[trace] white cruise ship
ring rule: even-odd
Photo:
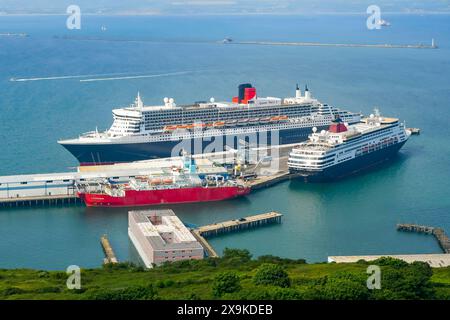
[[[382,117],[376,109],[375,115],[371,113],[370,117],[362,119],[360,123],[350,125],[337,118],[330,126],[329,131],[313,129],[313,133],[309,137],[309,141],[302,143],[291,151],[288,160],[288,165],[290,172],[304,178],[308,182],[315,182],[335,180],[362,170],[386,160],[395,155],[408,139],[411,134],[397,118]]]
[[[251,84],[241,84],[237,96],[230,101],[218,102],[213,98],[208,101],[200,101],[190,105],[178,105],[173,98],[164,98],[164,105],[145,106],[139,94],[134,103],[127,107],[113,110],[114,122],[109,130],[102,132],[94,131],[83,134],[77,138],[57,141],[77,158],[81,165],[90,165],[133,161],[176,156],[183,150],[191,154],[208,153],[227,150],[227,146],[233,149],[238,149],[238,141],[246,141],[256,147],[294,143],[306,140],[312,127],[327,128],[338,113],[346,122],[353,123],[360,121],[362,115],[323,104],[313,97],[306,86],[303,94],[297,85],[294,98],[258,97],[255,89]]]

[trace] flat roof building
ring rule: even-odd
[[[146,267],[150,268],[154,265],[159,265],[167,261],[175,261],[193,259],[203,259],[204,255],[204,250],[202,246],[194,237],[190,231],[174,213],[172,210],[167,209],[165,210],[148,210],[130,211],[128,216],[129,220],[129,225],[128,230],[129,236],[144,263]]]

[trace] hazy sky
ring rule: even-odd
[[[380,6],[384,12],[450,12],[450,0],[321,0],[0,0],[0,12],[7,13],[65,13],[65,8],[71,4],[79,5],[83,13],[147,14],[215,14],[282,13],[347,12],[364,13],[367,7],[372,4]]]

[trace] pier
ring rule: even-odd
[[[355,263],[360,260],[371,261],[384,257],[390,257],[402,260],[408,263],[411,263],[417,261],[424,262],[434,268],[449,267],[450,265],[450,241],[443,229],[429,226],[410,224],[397,224],[397,230],[400,231],[414,232],[427,234],[435,236],[444,253],[442,254],[422,254],[388,255],[378,255],[356,256],[328,256],[328,262],[343,263]]]
[[[275,212],[271,212],[267,213],[261,214],[243,218],[216,223],[200,227],[194,230],[200,235],[205,238],[221,234],[244,230],[247,229],[264,226],[265,225],[275,223],[280,223],[281,221],[282,214]]]
[[[397,228],[398,231],[402,231],[422,233],[433,235],[435,237],[443,251],[443,252],[447,254],[450,253],[450,240],[443,229],[427,226],[411,224],[399,224],[398,223]]]
[[[0,208],[46,206],[53,206],[62,205],[81,204],[84,202],[76,196],[76,184],[88,181],[101,181],[108,180],[114,183],[127,183],[131,177],[138,175],[150,175],[155,174],[160,175],[171,171],[174,165],[182,166],[182,160],[179,156],[174,158],[154,159],[121,164],[92,166],[86,167],[78,167],[77,171],[54,173],[29,174],[0,176]],[[227,176],[228,174],[226,168],[213,165],[213,162],[209,159],[211,155],[205,156],[200,157],[195,157],[197,166],[197,174],[202,175],[212,174]]]
[[[219,256],[212,246],[207,242],[206,237],[216,236],[222,234],[250,229],[264,226],[268,224],[281,223],[282,214],[277,212],[269,212],[267,213],[250,216],[243,218],[226,221],[203,226],[192,230],[191,231],[194,236],[202,245],[209,257],[217,257]]]
[[[191,230],[191,231],[193,235],[196,239],[202,246],[203,248],[206,252],[208,257],[212,257],[215,258],[219,257],[219,256],[212,246],[209,243],[196,229]]]
[[[50,206],[67,205],[82,204],[82,201],[75,195],[46,195],[42,196],[32,196],[26,197],[8,198],[0,199],[0,208],[27,207]]]
[[[101,243],[103,250],[105,254],[104,264],[110,263],[114,264],[118,263],[118,260],[106,235],[103,235],[101,238]]]

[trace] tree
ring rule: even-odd
[[[229,271],[220,273],[214,278],[212,287],[214,296],[220,297],[225,293],[231,293],[239,291],[241,288],[239,276],[234,272]]]
[[[386,266],[390,266],[396,268],[403,268],[408,266],[408,263],[402,260],[396,258],[390,257],[381,257],[375,260],[370,263],[371,265]]]
[[[286,271],[280,266],[275,264],[269,263],[264,263],[259,266],[254,277],[253,278],[253,282],[257,285],[271,285],[285,288],[290,286],[291,282],[289,277]]]
[[[223,259],[228,260],[232,259],[233,260],[238,260],[243,263],[247,262],[251,260],[252,256],[248,250],[246,249],[237,249],[225,248],[223,252]]]
[[[358,275],[350,273],[338,273],[334,275],[327,278],[326,282],[321,289],[320,293],[323,299],[332,300],[363,300],[368,298],[370,293],[366,285],[365,276]]]
[[[375,290],[372,296],[376,299],[431,299],[435,297],[435,292],[432,284],[430,280],[433,273],[431,268],[427,263],[421,262],[413,262],[402,267],[389,265],[382,267],[381,272],[381,290]]]

